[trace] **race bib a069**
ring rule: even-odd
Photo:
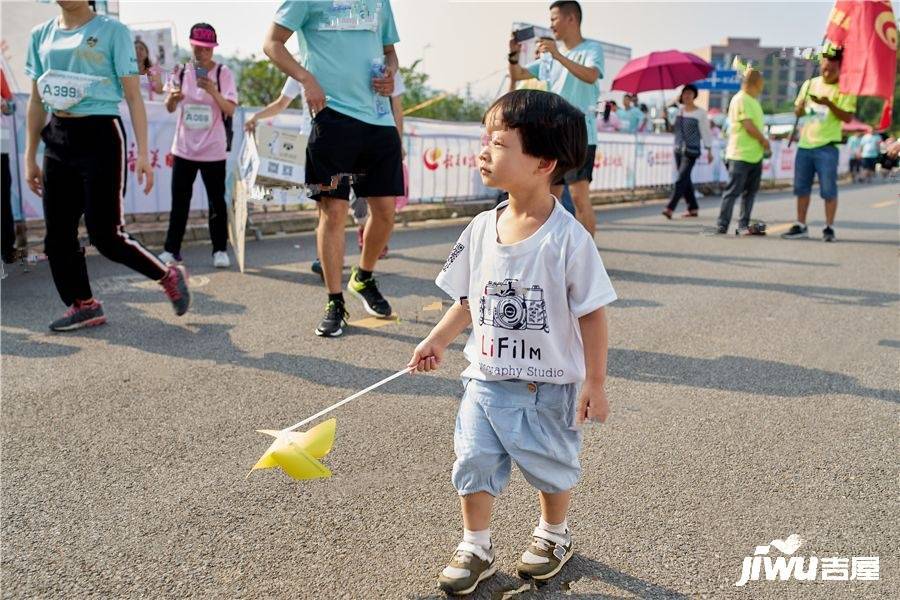
[[[211,107],[203,104],[186,104],[183,109],[183,118],[184,126],[188,129],[208,129],[212,126],[213,114]]]

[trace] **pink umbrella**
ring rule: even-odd
[[[694,54],[673,50],[654,52],[631,60],[623,67],[613,82],[610,88],[634,94],[647,91],[673,89],[681,85],[706,78],[713,69],[712,65]]]

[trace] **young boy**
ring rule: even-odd
[[[587,147],[583,113],[556,94],[535,90],[517,90],[502,96],[485,114],[488,142],[479,156],[481,177],[487,186],[509,191],[509,200],[477,216],[463,232],[435,282],[456,301],[424,341],[417,346],[409,364],[419,371],[434,371],[441,363],[446,347],[471,324],[473,330],[464,350],[470,364],[462,374],[466,388],[457,418],[454,440],[456,458],[451,477],[461,499],[465,535],[438,581],[447,593],[468,594],[496,571],[489,527],[493,500],[507,486],[513,461],[539,493],[541,516],[531,542],[516,567],[521,577],[544,580],[556,575],[574,552],[566,517],[572,489],[580,475],[581,431],[575,427],[587,420],[606,421],[608,406],[604,389],[607,353],[607,330],[604,306],[617,298],[590,233],[550,195],[550,186],[561,173],[582,164]]]

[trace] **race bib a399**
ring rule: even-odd
[[[104,77],[51,69],[44,73],[38,80],[37,85],[42,101],[53,109],[64,111],[74,106],[90,95],[91,88],[98,83],[104,81]]]

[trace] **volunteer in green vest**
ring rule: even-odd
[[[805,120],[802,129],[795,162],[794,193],[797,197],[797,221],[782,237],[788,239],[808,238],[807,213],[810,202],[812,183],[817,173],[819,181],[819,192],[825,203],[826,224],[823,230],[823,242],[836,242],[834,227],[838,198],[837,175],[839,156],[838,144],[842,141],[842,123],[852,120],[856,107],[856,96],[841,93],[838,85],[843,51],[837,47],[826,50],[821,59],[821,75],[805,82],[799,92],[795,105],[795,114]]]
[[[763,90],[764,81],[760,71],[749,67],[743,75],[741,89],[731,100],[728,111],[729,128],[729,136],[726,153],[729,176],[729,182],[724,193],[715,234],[726,234],[732,215],[734,204],[738,196],[741,196],[741,212],[736,235],[753,235],[754,231],[749,228],[750,216],[761,179],[763,160],[766,154],[770,152],[770,145],[763,133],[763,111],[757,99]]]

